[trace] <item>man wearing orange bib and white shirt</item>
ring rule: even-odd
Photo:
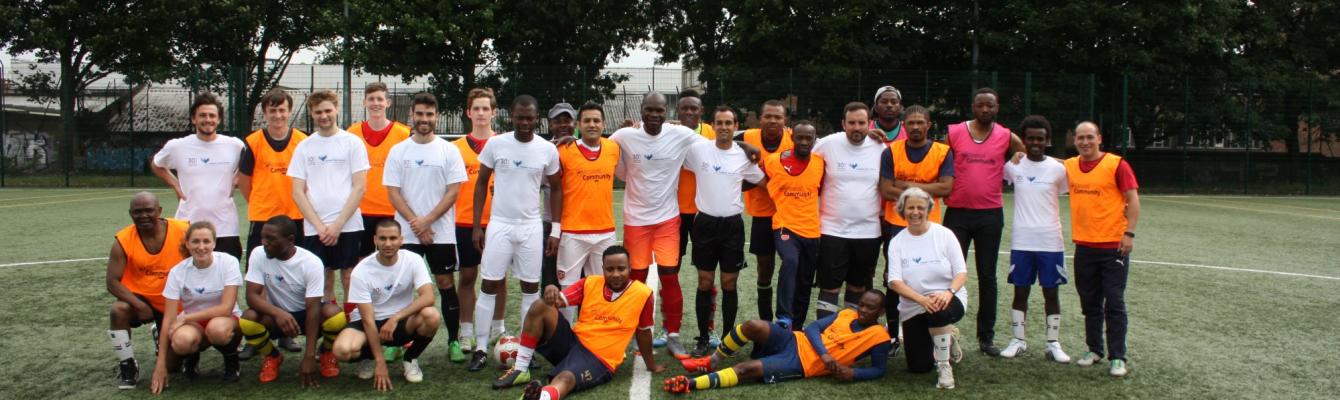
[[[604,131],[604,110],[598,103],[586,103],[578,111],[581,140],[558,147],[561,168],[563,207],[561,220],[567,222],[562,226],[557,258],[557,275],[558,287],[568,287],[583,277],[601,274],[601,259],[605,249],[615,244],[615,228],[612,204],[614,188],[614,175],[620,158],[620,148],[616,143],[601,136]],[[563,315],[570,320],[576,320],[576,306],[561,308]]]
[[[821,235],[819,243],[818,282],[820,289],[815,318],[822,319],[845,308],[854,308],[873,283],[873,278],[879,257],[881,229],[879,218],[881,203],[879,192],[880,156],[887,147],[868,135],[869,109],[863,102],[852,102],[844,107],[843,132],[819,139],[812,152],[824,160],[824,177],[821,192]],[[840,304],[839,292],[845,282],[846,289]]]
[[[1025,150],[1022,141],[1007,128],[995,122],[999,107],[999,95],[991,88],[981,88],[975,92],[972,103],[974,119],[949,126],[947,141],[956,159],[954,163],[955,182],[947,199],[943,226],[953,231],[964,254],[968,252],[969,246],[976,242],[974,258],[979,285],[977,324],[977,336],[980,351],[990,356],[999,356],[1000,351],[993,342],[994,338],[998,295],[996,267],[1004,224],[1002,195],[1004,163],[1013,154]]]
[[[1109,374],[1120,377],[1127,373],[1126,348],[1127,318],[1124,297],[1129,271],[1129,259],[1140,214],[1138,184],[1130,166],[1122,157],[1101,151],[1102,137],[1096,124],[1084,121],[1075,128],[1075,142],[1080,154],[1065,161],[1070,194],[1072,239],[1076,246],[1074,262],[1076,286],[1085,320],[1086,342],[1089,350],[1076,363],[1081,366],[1089,366],[1105,358],[1110,359]],[[1106,325],[1106,354],[1104,350],[1103,325]]]
[[[179,202],[174,218],[193,222],[210,221],[218,230],[217,249],[236,258],[242,258],[242,251],[236,206],[232,194],[235,185],[241,151],[244,145],[240,139],[219,134],[217,130],[224,110],[222,104],[213,94],[203,93],[196,97],[190,108],[190,118],[196,132],[192,135],[170,140],[154,156],[150,167],[153,172],[176,192]],[[168,170],[176,170],[175,176]]]
[[[519,310],[524,313],[539,297],[543,253],[552,254],[557,246],[561,230],[562,196],[550,196],[549,200],[555,219],[551,225],[555,228],[549,238],[544,238],[540,189],[542,180],[547,180],[551,188],[561,193],[560,162],[556,146],[535,134],[538,116],[536,99],[528,95],[520,95],[512,102],[511,113],[516,131],[494,137],[479,156],[480,169],[476,184],[474,203],[475,209],[483,209],[487,182],[492,178],[499,191],[508,195],[508,200],[493,205],[487,232],[480,226],[482,215],[476,212],[472,241],[481,252],[481,293],[475,303],[474,326],[482,326],[493,317],[497,291],[510,270],[519,281],[522,294]],[[470,371],[480,371],[486,366],[489,331],[476,331],[476,344],[468,367]]]
[[[808,121],[800,121],[793,128],[794,149],[774,154],[763,163],[763,170],[767,177],[767,190],[778,211],[773,215],[771,228],[776,249],[782,261],[778,279],[776,324],[785,329],[803,326],[808,312],[811,289],[815,278],[821,233],[820,204],[819,193],[824,179],[825,159],[810,152],[816,139],[816,128]]]
[[[295,149],[309,135],[289,125],[293,104],[292,96],[277,87],[261,97],[261,104],[267,124],[265,128],[251,133],[246,137],[239,164],[238,186],[248,204],[248,219],[251,223],[246,248],[248,252],[261,245],[261,231],[266,221],[277,215],[284,215],[294,220],[299,226],[298,238],[304,237],[302,230],[302,215],[292,197],[292,180],[286,174]]]
[[[287,175],[292,178],[294,200],[303,215],[305,237],[301,246],[318,256],[326,269],[324,302],[336,300],[334,271],[339,271],[343,290],[347,297],[352,269],[358,262],[359,240],[365,227],[360,218],[355,218],[359,203],[363,197],[369,165],[366,150],[361,140],[338,127],[338,98],[332,91],[318,91],[308,96],[307,109],[317,127],[317,134],[310,136],[296,147]],[[345,304],[346,313],[352,310],[352,304]]]
[[[409,127],[389,118],[387,111],[392,105],[387,84],[380,82],[371,82],[365,88],[363,105],[366,109],[367,119],[348,126],[348,132],[361,139],[365,147],[370,167],[367,174],[366,189],[359,205],[363,226],[369,228],[364,230],[360,239],[358,257],[362,258],[375,252],[372,227],[380,220],[394,218],[396,211],[390,201],[388,191],[382,182],[387,158],[392,147],[408,138],[411,133]]]

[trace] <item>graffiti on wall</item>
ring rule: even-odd
[[[45,170],[50,167],[52,141],[49,135],[44,132],[11,131],[5,133],[4,140],[4,151],[6,167],[27,172],[37,172]]]

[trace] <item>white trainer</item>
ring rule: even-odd
[[[423,381],[423,373],[416,360],[411,361],[402,361],[402,367],[406,381],[410,383],[418,383]]]
[[[1076,365],[1083,367],[1087,367],[1092,365],[1102,360],[1103,357],[1093,352],[1086,352],[1083,356],[1076,361]]]
[[[375,364],[374,360],[363,360],[360,361],[356,371],[356,376],[360,379],[366,380],[373,378],[375,370]]]
[[[954,389],[955,383],[952,367],[949,362],[942,361],[937,363],[938,375],[938,379],[936,385],[937,389]]]
[[[469,354],[469,353],[473,352],[476,342],[473,331],[465,332],[467,331],[462,331],[458,336],[457,340],[463,353]]]
[[[1049,342],[1046,347],[1045,354],[1046,358],[1062,364],[1069,363],[1072,359],[1063,351],[1059,342]]]
[[[1109,372],[1111,376],[1118,377],[1124,377],[1128,371],[1126,362],[1123,360],[1117,359],[1110,361],[1110,367]]]
[[[1000,353],[1001,357],[1006,358],[1013,358],[1028,349],[1025,341],[1013,337],[1008,344]]]

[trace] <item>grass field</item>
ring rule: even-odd
[[[934,389],[934,375],[909,375],[901,356],[891,362],[891,372],[878,381],[844,385],[828,379],[770,385],[750,384],[731,389],[693,394],[694,398],[1072,398],[1331,398],[1340,392],[1340,318],[1335,317],[1340,298],[1340,199],[1145,196],[1127,297],[1130,314],[1129,355],[1133,372],[1124,379],[1111,378],[1104,367],[1083,368],[1046,362],[1042,356],[1042,315],[1030,314],[1029,339],[1033,347],[1016,360],[990,359],[978,352],[971,339],[977,306],[975,289],[968,314],[959,325],[966,334],[966,360],[955,368],[959,388],[945,394]],[[130,223],[126,211],[132,189],[10,189],[0,191],[0,241],[0,331],[4,332],[0,347],[8,360],[0,366],[2,398],[98,398],[145,397],[154,359],[147,330],[136,330],[134,340],[142,368],[140,389],[120,392],[115,388],[114,357],[106,338],[108,295],[103,286],[105,259],[114,231]],[[373,392],[370,383],[352,377],[353,365],[346,365],[344,375],[312,391],[297,387],[297,357],[289,355],[280,381],[262,386],[255,380],[259,359],[244,362],[242,383],[225,386],[216,379],[222,365],[216,352],[208,351],[201,362],[204,378],[194,383],[175,379],[168,395],[191,398],[265,398],[384,397]],[[446,359],[445,330],[421,360],[427,381],[416,385],[405,384],[397,366],[391,366],[396,397],[515,398],[520,391],[491,391],[487,385],[496,372],[472,373]],[[1083,352],[1082,320],[1073,288],[1062,288],[1062,344],[1076,358]],[[616,381],[575,398],[609,399],[630,397],[631,361],[619,369]],[[1008,307],[1011,291],[1004,283],[1007,264],[1003,256],[996,277],[1002,286],[996,342],[1003,347],[1009,336]],[[741,321],[756,316],[753,260],[741,276]],[[685,337],[695,336],[693,313],[694,270],[686,267],[681,273],[686,300]],[[666,398],[659,381],[682,370],[664,354],[658,359],[672,368],[651,378],[651,397]],[[158,190],[169,217],[175,205],[170,191]],[[1029,308],[1042,309],[1040,295],[1033,295]],[[516,315],[510,316],[508,327],[516,332]],[[967,286],[977,287],[974,273]],[[82,259],[26,265],[14,264]]]

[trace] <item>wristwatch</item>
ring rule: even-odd
[[[1125,236],[1129,237],[1133,239],[1136,237],[1135,233],[1130,231],[1126,231],[1125,233],[1124,231],[1124,236]]]

